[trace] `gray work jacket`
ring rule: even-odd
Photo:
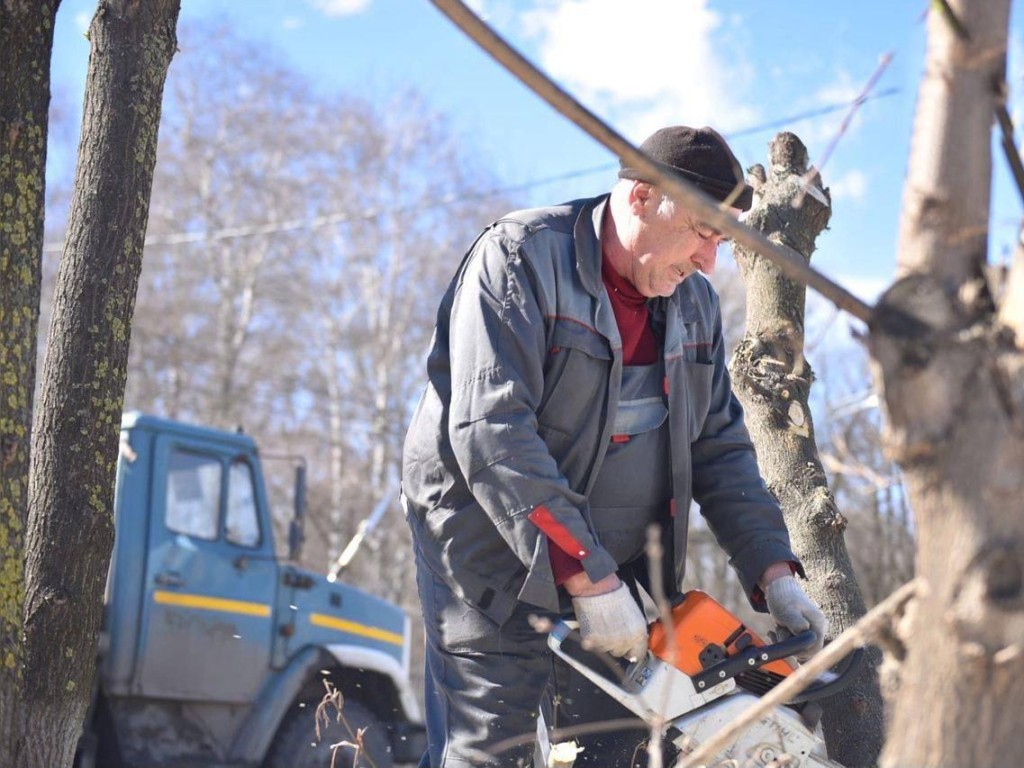
[[[558,611],[559,602],[548,555],[549,538],[578,558],[593,582],[616,571],[618,565],[602,545],[589,514],[588,499],[612,435],[623,367],[620,333],[601,276],[602,253],[599,238],[608,195],[553,207],[512,213],[489,226],[472,246],[443,298],[428,360],[428,383],[411,421],[403,456],[403,501],[420,558],[459,595],[501,625],[519,601]],[[693,274],[669,297],[650,300],[652,324],[662,340],[672,463],[674,586],[681,584],[685,563],[688,510],[694,498],[757,609],[765,609],[755,585],[766,567],[776,561],[796,561],[778,505],[763,484],[742,415],[726,371],[718,297],[704,276]]]

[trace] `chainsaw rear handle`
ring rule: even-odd
[[[721,682],[774,661],[794,655],[813,646],[817,639],[814,631],[809,629],[797,635],[766,646],[749,646],[737,654],[709,667],[693,678],[694,684],[699,691],[704,691]],[[789,700],[790,704],[805,703],[829,697],[846,688],[853,680],[863,663],[864,649],[859,647],[845,657],[839,670],[827,679],[810,686]]]
[[[794,655],[813,646],[817,638],[813,630],[808,629],[797,635],[769,645],[761,646],[750,646],[739,653],[710,667],[691,679],[698,693],[708,691],[716,685],[734,678],[741,673],[757,669],[771,662]],[[598,675],[592,675],[586,666],[563,651],[562,644],[567,637],[579,628],[578,620],[562,619],[555,623],[548,640],[549,647],[568,664],[583,674],[605,692],[632,711],[640,714],[643,708],[632,691],[626,690]],[[857,648],[843,660],[841,667],[826,680],[813,684],[792,698],[788,703],[793,704],[816,701],[833,695],[848,687],[863,664],[864,648]],[[627,682],[631,677],[628,673],[624,676]]]
[[[817,639],[816,633],[810,629],[770,645],[758,646],[751,645],[734,655],[709,667],[692,678],[699,691],[707,690],[723,680],[733,678],[744,672],[756,669],[768,663],[793,656],[813,646]]]
[[[815,701],[829,697],[847,688],[863,665],[864,657],[864,647],[858,647],[844,658],[838,671],[829,679],[810,686],[800,693],[790,699],[788,703],[793,704],[800,704]]]

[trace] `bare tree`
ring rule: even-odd
[[[1005,71],[1009,0],[955,0],[935,6],[929,15],[926,68],[919,95],[899,240],[899,280],[881,297],[871,329],[871,351],[887,418],[887,447],[901,464],[918,531],[917,569],[929,588],[913,602],[891,646],[900,684],[892,696],[892,717],[883,765],[970,765],[979,768],[1017,764],[1024,749],[1022,674],[1024,670],[1024,518],[1020,513],[1024,490],[1024,328],[1011,324],[1024,301],[1018,260],[1011,286],[998,307],[985,281],[991,164],[991,126]]]
[[[269,448],[305,454],[309,460],[310,508],[304,562],[321,570],[338,555],[360,522],[386,493],[393,501],[374,541],[376,556],[358,558],[347,577],[412,607],[410,547],[394,484],[405,427],[421,382],[422,364],[440,293],[475,231],[508,206],[497,197],[475,198],[468,191],[494,185],[468,161],[465,146],[440,116],[414,92],[399,92],[391,103],[377,104],[345,95],[321,95],[297,73],[280,64],[271,47],[249,43],[226,29],[187,27],[180,32],[182,52],[169,79],[146,260],[133,341],[127,400],[130,406],[228,427],[243,425]],[[281,483],[270,473],[271,496]]]
[[[58,275],[39,398],[32,430],[30,475],[25,417],[32,413],[33,366],[21,362],[3,379],[23,394],[12,417],[12,466],[19,474],[3,484],[23,510],[27,478],[27,513],[14,512],[25,524],[5,544],[3,573],[5,578],[4,649],[0,751],[12,766],[70,766],[91,693],[103,591],[113,536],[113,485],[133,307],[145,233],[164,79],[174,50],[179,0],[143,4],[114,0],[102,0],[90,29],[91,50],[78,167],[65,246]],[[27,130],[30,141],[13,147],[12,162],[25,175],[15,181],[26,188],[17,259],[24,293],[4,297],[3,314],[19,316],[19,337],[5,335],[5,348],[34,351],[37,315],[23,311],[28,300],[38,312],[42,212],[30,195],[42,196],[45,150],[48,53],[56,3],[4,3],[2,23],[4,48],[18,38],[28,41],[4,68],[4,76],[23,100],[15,103],[24,123],[14,118],[9,127]]]
[[[742,402],[765,481],[782,506],[795,550],[808,571],[808,589],[829,617],[832,636],[855,623],[866,611],[843,538],[846,521],[836,504],[817,453],[809,398],[813,374],[804,353],[805,287],[783,276],[772,263],[739,245],[735,253],[748,291],[746,333],[730,364],[737,396]],[[792,133],[780,133],[770,144],[770,168],[755,166],[753,172],[756,194],[747,222],[774,239],[785,243],[809,260],[817,237],[827,224],[832,212],[828,194],[817,174],[809,178],[806,146]],[[873,765],[881,749],[883,733],[882,702],[875,671],[878,654],[849,689],[826,703],[823,724],[830,755],[847,766]]]
[[[913,521],[899,467],[884,449],[877,395],[871,386],[867,355],[859,347],[822,354],[824,362],[817,366],[824,389],[824,410],[818,442],[822,464],[829,476],[831,491],[848,524],[844,533],[856,576],[867,606],[874,606],[914,576]],[[830,354],[841,356],[845,383],[831,373],[827,360]]]
[[[136,341],[133,345],[128,401],[178,417],[192,418],[229,428],[260,423],[252,403],[260,386],[297,365],[297,346],[272,341],[286,336],[289,308],[276,299],[274,286],[288,282],[301,264],[302,238],[281,224],[306,217],[308,192],[317,183],[308,171],[311,150],[305,134],[317,106],[305,84],[258,48],[223,29],[188,27],[182,31],[183,54],[169,80],[165,121],[153,197],[152,240],[142,280]],[[259,358],[274,345],[274,366]]]
[[[392,501],[391,524],[380,527],[377,557],[364,559],[352,569],[364,582],[376,584],[389,597],[412,609],[415,592],[408,534],[398,511],[396,482],[405,429],[422,380],[422,358],[427,346],[439,297],[474,230],[498,212],[498,200],[481,201],[459,196],[457,191],[474,183],[460,157],[460,150],[443,121],[415,94],[403,93],[400,100],[404,109],[383,109],[375,145],[362,152],[358,187],[362,203],[373,215],[357,225],[340,230],[318,245],[317,287],[310,290],[308,301],[316,316],[318,347],[311,356],[322,363],[323,398],[332,449],[332,532],[339,533],[330,553],[334,558],[360,518],[387,493]]]

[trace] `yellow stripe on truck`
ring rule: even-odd
[[[159,604],[246,615],[262,617],[271,617],[271,607],[266,604],[212,597],[204,595],[171,592],[156,590],[154,594],[154,602]]]
[[[402,646],[404,641],[403,635],[352,621],[317,613],[310,613],[310,620],[311,624],[378,640],[396,645]]]

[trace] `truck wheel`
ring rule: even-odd
[[[360,729],[366,729],[363,735],[363,749],[357,762],[353,762],[354,748],[346,746],[339,747],[333,765],[346,768],[392,768],[393,761],[386,728],[370,710],[357,701],[345,700],[342,712],[352,731],[351,735],[342,723],[333,720],[325,732],[321,727],[321,741],[316,743],[314,716],[315,704],[293,709],[285,718],[268,753],[263,768],[329,768],[332,764],[332,744],[347,741],[355,743],[354,734]]]

